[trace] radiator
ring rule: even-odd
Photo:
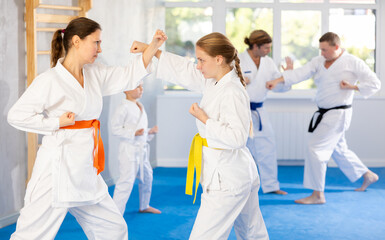
[[[309,123],[313,113],[312,109],[303,108],[297,109],[293,111],[282,111],[283,109],[281,107],[280,111],[268,111],[272,126],[275,132],[276,145],[277,151],[277,156],[278,160],[303,160],[305,155],[306,141],[306,136]]]

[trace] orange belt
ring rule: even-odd
[[[97,169],[97,174],[98,174],[104,170],[105,162],[104,148],[101,136],[100,125],[100,121],[96,119],[92,119],[94,120],[82,121],[75,121],[75,124],[70,126],[60,127],[60,129],[78,129],[89,128],[94,127],[94,148],[93,152],[94,156],[94,162],[93,166]]]

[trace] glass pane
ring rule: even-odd
[[[353,4],[351,3],[356,4],[375,4],[376,2],[376,0],[329,0],[331,4],[332,3],[344,3]]]
[[[225,0],[228,2],[250,2],[265,3],[271,3],[275,1],[273,0]]]
[[[256,9],[248,8],[235,8],[227,10],[226,21],[226,34],[240,53],[246,50],[247,46],[244,42],[244,38],[249,35],[253,30],[260,29],[265,30],[272,37],[273,29],[273,13],[272,9],[266,8],[260,8]]]
[[[195,42],[205,35],[206,35],[212,32],[212,8],[208,7],[209,8],[166,8],[166,31],[168,38],[166,42],[166,50],[179,55],[188,57],[191,61],[195,62]],[[184,89],[169,83],[165,87],[165,89]]]
[[[350,53],[364,60],[374,72],[375,66],[375,57],[376,17],[372,9],[330,9],[329,24],[329,30],[338,34],[341,40],[341,45]]]
[[[320,3],[324,2],[324,0],[280,0],[281,3]]]
[[[321,11],[282,11],[281,20],[282,50],[281,55],[282,59],[287,56],[291,57],[294,62],[294,69],[302,66],[313,58],[319,55],[319,39],[321,35]],[[303,89],[316,88],[312,79],[300,83],[293,86],[293,89]]]

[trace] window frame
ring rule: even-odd
[[[385,31],[380,31],[381,28],[385,28],[385,1],[378,0],[373,4],[339,3],[332,3],[328,0],[326,0],[322,3],[282,3],[278,0],[274,0],[270,3],[236,2],[232,2],[224,0],[212,0],[209,2],[167,2],[167,0],[160,0],[165,8],[185,7],[198,8],[212,7],[213,10],[212,19],[213,32],[220,32],[226,35],[226,18],[227,8],[272,8],[273,12],[273,50],[272,57],[276,64],[280,64],[281,54],[281,12],[287,10],[313,10],[321,12],[321,33],[327,32],[329,28],[329,14],[331,8],[337,8],[352,9],[359,8],[376,10],[376,23],[375,62],[375,72],[383,84],[385,84],[385,80],[383,79],[381,69],[385,69],[385,45],[381,46],[380,42],[385,42]],[[309,95],[314,93],[314,89],[308,89],[304,90],[292,90],[292,94],[284,93],[282,94],[288,98],[296,97],[297,94],[301,94]],[[385,89],[381,89],[378,96],[385,97]]]

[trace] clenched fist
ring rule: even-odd
[[[71,112],[67,112],[63,114],[62,114],[59,119],[59,126],[62,127],[73,125],[75,124],[75,114]]]
[[[202,108],[201,109],[197,103],[193,103],[190,108],[189,111],[190,115],[191,114],[203,123],[206,124],[206,122],[208,119],[208,117],[206,113],[204,112]]]

